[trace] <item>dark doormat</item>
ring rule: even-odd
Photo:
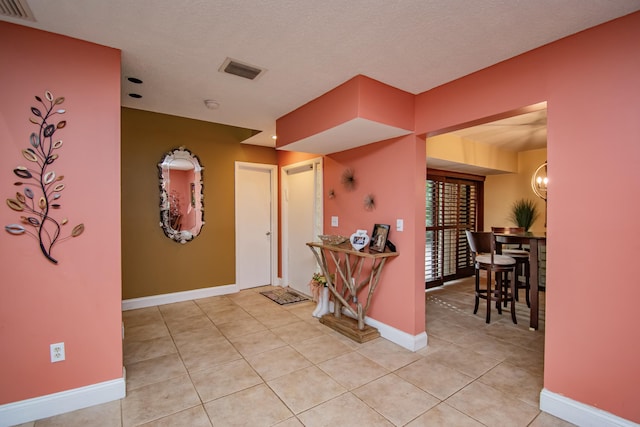
[[[286,288],[281,289],[274,289],[274,290],[259,292],[263,295],[280,305],[283,305],[300,302],[309,300],[310,299],[296,292]]]

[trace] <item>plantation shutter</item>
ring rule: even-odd
[[[473,274],[473,268],[470,251],[466,239],[465,230],[475,230],[478,224],[483,176],[474,180],[457,177],[442,173],[434,173],[430,171],[427,176],[426,185],[426,218],[425,274],[425,283],[427,288],[437,286],[447,281]]]

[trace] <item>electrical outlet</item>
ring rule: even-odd
[[[334,227],[338,227],[338,216],[332,216],[331,219],[331,226]]]
[[[59,362],[65,360],[65,351],[64,342],[60,343],[51,344],[50,347],[50,351],[51,363]]]

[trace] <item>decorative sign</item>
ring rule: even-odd
[[[367,234],[367,230],[358,230],[350,236],[350,241],[352,246],[355,250],[359,251],[368,245],[370,240],[369,236]]]

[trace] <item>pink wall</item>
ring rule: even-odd
[[[301,108],[322,119],[312,122],[298,120],[297,114],[297,110],[282,117],[277,120],[277,132],[278,138],[276,142],[276,147],[280,148],[292,142],[336,126],[356,116],[358,109],[358,86],[356,81],[353,79],[337,87],[325,95],[312,101]]]
[[[424,215],[425,206],[424,191],[425,169],[418,164],[424,164],[425,154],[425,143],[410,135],[327,156],[324,165],[324,189],[326,194],[332,188],[335,192],[335,198],[324,200],[324,233],[349,236],[358,229],[366,229],[370,237],[375,223],[391,224],[389,238],[396,246],[400,256],[389,260],[385,266],[368,315],[375,319],[412,335],[417,335],[425,331],[424,290]],[[346,168],[353,169],[356,182],[355,190],[347,191],[341,183],[341,175]],[[364,208],[364,197],[372,193],[375,201],[375,209],[369,211]],[[404,219],[404,231],[396,232],[396,219]],[[331,216],[339,216],[339,228],[331,227]],[[422,235],[422,241],[416,240],[415,235]]]
[[[41,255],[36,241],[28,236],[15,236],[3,231],[0,235],[0,257],[2,264],[0,311],[0,333],[3,350],[0,360],[0,405],[98,383],[122,377],[120,219],[120,51],[16,25],[0,22],[0,48],[3,65],[0,69],[0,92],[2,96],[0,107],[0,186],[4,198],[14,198],[18,188],[12,184],[18,179],[12,172],[15,167],[27,163],[20,152],[29,146],[29,135],[36,127],[29,122],[30,107],[36,105],[35,96],[43,97],[47,89],[56,97],[63,96],[67,99],[60,107],[67,110],[63,117],[68,125],[54,134],[65,143],[51,168],[64,177],[65,188],[60,199],[62,209],[54,214],[55,218],[69,217],[69,224],[63,234],[68,234],[74,225],[83,222],[86,228],[83,235],[56,245],[52,253],[60,263],[55,266]],[[66,361],[52,364],[49,359],[49,344],[62,341],[66,344]],[[19,213],[12,211],[3,203],[0,209],[1,226],[19,222]]]
[[[365,76],[358,75],[320,97],[310,102],[277,120],[277,147],[281,148],[293,142],[329,129],[358,117],[409,130],[413,129],[413,95],[390,86]]]
[[[638,41],[640,37],[640,13],[636,13],[535,50],[424,93],[415,97],[415,134],[422,135],[541,102],[548,101],[548,145],[549,177],[554,183],[549,192],[545,375],[544,386],[547,390],[639,423],[640,409],[637,405],[637,385],[640,381],[640,348],[635,305],[640,299],[633,259],[637,252],[635,199],[629,198],[640,181],[640,143],[640,117],[637,112],[640,98]],[[424,330],[423,260],[424,254],[424,175],[426,166],[424,142],[412,135],[331,155],[325,158],[325,190],[335,189],[336,199],[325,198],[325,233],[348,234],[357,228],[370,229],[375,222],[394,224],[397,217],[405,219],[405,232],[391,232],[390,238],[397,244],[401,255],[388,264],[370,316],[414,335]],[[357,78],[353,79],[277,121],[280,147],[343,122],[353,109]],[[339,183],[343,169],[354,168],[359,185],[354,192],[346,192]],[[376,196],[377,207],[372,213],[362,209],[362,198],[370,192]],[[330,216],[340,216],[340,228],[330,228]]]
[[[640,57],[638,49],[640,37],[640,13],[636,13],[538,49],[419,95],[416,100],[416,133],[423,134],[542,101],[548,101],[548,150],[549,176],[553,184],[549,190],[548,213],[548,245],[545,365],[544,387],[550,391],[636,422],[640,422],[637,387],[640,382],[640,338],[636,312],[640,294],[636,270],[638,201],[633,197],[640,181],[640,144],[637,139],[640,134]]]
[[[324,200],[324,233],[350,235],[358,229],[367,229],[370,236],[375,223],[393,225],[389,236],[402,255],[387,262],[368,315],[375,319],[412,335],[417,335],[425,332],[424,291],[424,215],[425,143],[411,135],[393,139],[324,157],[324,191],[334,189],[337,197]],[[322,96],[277,120],[278,146],[286,148],[287,144],[333,127],[357,117],[363,118],[406,129],[413,129],[414,115],[413,95],[362,75],[353,78]],[[340,182],[342,172],[347,168],[354,169],[358,186],[354,191],[346,191]],[[372,211],[365,210],[363,201],[366,194],[374,194],[377,207]],[[404,219],[404,232],[395,232],[396,219]],[[339,228],[330,227],[331,216],[339,216]],[[282,156],[279,160],[280,167],[286,164]],[[416,233],[423,236],[421,241],[415,239]]]

